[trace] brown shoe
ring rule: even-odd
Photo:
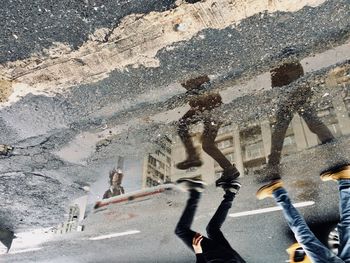
[[[350,179],[350,165],[346,165],[344,166],[339,168],[331,169],[328,171],[323,172],[320,176],[322,181],[328,181],[333,180],[335,181],[343,179]]]
[[[276,180],[278,181],[274,181],[268,184],[263,186],[259,189],[258,190],[256,194],[257,199],[261,200],[266,198],[269,197],[273,197],[273,192],[278,189],[283,187],[282,181],[280,180]]]

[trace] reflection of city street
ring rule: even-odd
[[[109,177],[110,188],[104,193],[103,198],[104,199],[106,199],[123,194],[125,193],[124,189],[121,185],[123,177],[123,174],[120,168],[116,169],[110,170]]]
[[[201,76],[182,83],[182,86],[187,89],[187,91],[191,96],[189,103],[190,109],[179,121],[178,134],[185,148],[187,157],[184,161],[177,163],[176,167],[182,170],[186,170],[193,167],[200,167],[203,163],[198,152],[193,143],[189,130],[191,125],[195,124],[201,121],[204,123],[204,130],[201,137],[202,149],[218,163],[223,168],[223,176],[230,176],[235,178],[239,176],[239,172],[218,148],[215,142],[221,124],[213,114],[211,111],[215,108],[219,107],[222,103],[222,99],[219,93],[207,92],[201,95],[199,90],[203,89],[203,86],[208,84],[210,80],[207,76]]]
[[[332,141],[334,137],[328,127],[320,119],[317,114],[316,108],[312,106],[310,102],[312,94],[311,87],[306,87],[301,90],[299,89],[292,90],[291,92],[286,93],[286,96],[278,106],[276,117],[276,123],[273,129],[271,137],[271,148],[268,160],[268,166],[271,168],[279,164],[281,160],[281,156],[284,140],[288,127],[292,120],[294,113],[298,113],[300,117],[304,120],[311,132],[317,135],[322,144]],[[297,60],[292,62],[285,63],[271,70],[271,78],[272,88],[277,87],[282,87],[290,84],[305,74],[302,66]],[[278,171],[275,171],[278,175]]]

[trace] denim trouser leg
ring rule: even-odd
[[[192,231],[190,228],[192,224],[198,204],[200,197],[200,193],[196,191],[192,190],[191,192],[190,190],[190,196],[188,200],[185,208],[176,227],[175,232],[176,235],[192,250],[193,250],[192,243],[194,235],[195,237],[196,232]]]
[[[339,207],[340,205],[340,222],[338,226],[339,237],[340,243],[338,255],[344,262],[350,262],[350,180],[338,180],[339,187],[340,201]]]
[[[282,207],[284,216],[290,228],[293,232],[297,241],[302,247],[312,262],[317,263],[338,263],[345,262],[335,255],[317,239],[307,225],[303,218],[292,204],[285,189],[280,188],[273,192],[273,195],[277,203]]]

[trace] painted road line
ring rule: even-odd
[[[138,230],[131,230],[129,231],[123,232],[110,234],[108,235],[103,235],[95,237],[92,237],[88,239],[90,240],[100,240],[112,238],[117,237],[129,235],[131,235],[136,234],[141,232]]]
[[[41,247],[37,247],[35,248],[30,248],[21,250],[17,250],[11,251],[7,254],[16,254],[29,252],[41,250],[43,248]]]
[[[278,206],[274,206],[276,207],[270,207],[261,209],[246,211],[242,212],[234,213],[229,214],[229,217],[240,217],[244,216],[253,215],[259,214],[272,212],[282,210],[282,208]],[[307,202],[302,202],[293,204],[295,208],[296,207],[302,207],[311,206],[315,204],[315,202],[313,201],[305,201]]]

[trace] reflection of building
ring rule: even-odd
[[[267,162],[267,158],[270,152],[271,142],[271,135],[275,120],[267,117],[247,124],[243,127],[238,127],[233,124],[222,127],[219,131],[216,141],[218,147],[230,161],[234,162],[239,170],[243,174],[247,174],[261,168]],[[344,97],[335,96],[330,101],[331,96],[326,96],[317,106],[317,114],[321,119],[329,128],[335,137],[350,134],[350,88]],[[296,152],[319,144],[318,136],[311,132],[302,118],[295,114],[291,123],[287,130],[283,148],[282,155],[288,155]],[[204,162],[203,166],[193,171],[182,171],[172,168],[172,179],[173,181],[181,177],[201,174],[207,183],[212,183],[221,175],[222,169],[216,162],[201,150],[201,155]],[[177,140],[173,150],[172,159],[174,163],[181,161],[186,157],[185,151],[180,140]],[[193,129],[193,137],[196,147],[201,147],[200,143],[201,127],[199,125]]]
[[[163,183],[170,182],[170,174],[171,164],[172,142],[169,138],[165,136],[158,144],[159,147],[155,153],[151,153],[146,156],[143,161],[142,180],[142,188],[150,187],[158,185]]]
[[[63,234],[68,233],[74,231],[82,231],[82,227],[78,224],[84,219],[87,201],[88,196],[83,196],[73,201],[69,207],[68,217],[66,221],[62,223],[57,227],[56,234]]]

